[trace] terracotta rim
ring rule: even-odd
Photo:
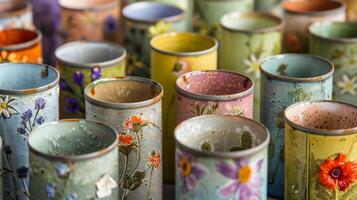
[[[279,55],[271,56],[265,59],[260,63],[260,67],[259,67],[262,74],[266,75],[267,77],[272,78],[276,80],[291,82],[319,82],[325,80],[329,78],[333,75],[334,71],[334,64],[330,61],[329,60],[319,56],[317,56],[306,54],[297,54],[292,53],[288,54],[283,54]],[[306,78],[298,78],[283,76],[273,74],[267,71],[262,67],[266,62],[279,58],[285,57],[288,56],[298,56],[302,58],[303,58],[303,56],[312,58],[323,61],[324,62],[330,66],[330,71],[325,74],[318,76]]]
[[[353,128],[345,129],[326,130],[322,129],[310,128],[304,127],[293,122],[287,117],[287,112],[294,107],[302,104],[307,105],[323,103],[339,104],[353,108],[357,110],[357,106],[351,104],[340,102],[328,100],[321,100],[317,101],[306,101],[300,102],[293,104],[286,108],[284,112],[284,116],[286,123],[290,125],[293,128],[303,131],[308,134],[313,134],[327,136],[341,136],[346,135],[357,134],[357,126]]]
[[[198,156],[201,157],[205,157],[221,159],[227,158],[230,159],[244,158],[245,157],[254,155],[259,152],[267,148],[270,140],[270,134],[268,129],[261,123],[248,118],[236,116],[224,115],[218,115],[215,114],[211,115],[205,115],[194,117],[182,122],[176,127],[174,132],[175,140],[176,144],[179,149],[188,151],[188,152]],[[233,119],[237,121],[249,121],[260,127],[266,134],[266,139],[258,145],[252,148],[245,150],[234,152],[207,152],[198,150],[190,147],[182,143],[178,140],[178,135],[177,131],[180,127],[185,125],[186,123],[200,119],[204,119],[207,118],[220,118]]]
[[[190,72],[184,74],[177,78],[176,83],[176,91],[182,95],[195,99],[199,100],[216,101],[228,101],[235,100],[246,97],[247,96],[253,93],[254,83],[250,78],[242,74],[231,71],[225,70],[199,70]],[[197,74],[205,74],[208,73],[221,73],[232,74],[232,75],[241,77],[245,78],[251,82],[252,86],[247,89],[241,92],[236,93],[232,94],[222,95],[206,95],[188,91],[180,86],[179,83],[181,79],[186,78],[186,76],[189,76]]]
[[[59,4],[62,9],[78,11],[91,11],[91,10],[95,11],[99,11],[104,10],[113,9],[116,7],[120,8],[119,7],[119,2],[116,0],[111,0],[107,2],[103,3],[94,4],[92,5],[88,5],[81,7],[72,7],[64,4],[67,4],[63,2],[69,1],[67,0],[59,0]],[[76,1],[78,0],[73,0]]]
[[[277,31],[282,31],[285,24],[285,21],[281,18],[272,14],[261,12],[231,12],[233,13],[229,13],[223,16],[220,21],[220,26],[229,31],[235,32],[250,33],[265,33]],[[224,25],[224,21],[230,16],[235,16],[239,18],[239,17],[248,16],[266,18],[268,18],[277,22],[279,24],[270,27],[264,28],[255,29],[249,30],[242,28],[230,28]]]
[[[12,17],[23,14],[27,12],[30,12],[32,9],[31,5],[29,3],[25,2],[23,2],[23,4],[16,9],[6,12],[2,13],[0,11],[0,18]]]
[[[118,109],[130,109],[135,108],[146,107],[156,103],[162,100],[163,94],[163,88],[159,83],[149,79],[140,77],[128,76],[127,77],[123,76],[125,77],[106,78],[100,79],[93,82],[87,85],[84,90],[84,96],[86,101],[95,105],[102,107]],[[115,103],[98,100],[87,94],[90,93],[90,92],[92,88],[95,88],[95,86],[102,83],[113,82],[124,82],[126,81],[134,81],[139,82],[150,85],[152,87],[157,87],[161,90],[160,91],[156,96],[150,99],[142,101],[135,102],[121,103]]]
[[[331,9],[327,10],[306,11],[297,11],[289,9],[288,6],[290,4],[304,2],[308,2],[311,0],[290,0],[292,1],[287,1],[283,2],[283,7],[284,11],[291,14],[304,15],[312,15],[321,16],[332,15],[339,12],[343,12],[346,8],[346,6],[344,2],[342,2],[334,0],[328,0],[324,3],[335,3],[340,5],[336,8]]]
[[[314,37],[322,40],[334,42],[345,43],[357,43],[357,28],[356,29],[356,36],[352,38],[335,37],[331,37],[323,36],[313,31],[313,28],[327,26],[325,25],[342,24],[350,25],[356,27],[357,27],[357,26],[357,22],[316,22],[309,26],[309,34]]]
[[[0,45],[0,50],[7,50],[9,51],[20,50],[28,48],[40,43],[42,39],[42,35],[40,31],[36,30],[34,31],[26,29],[18,28],[14,28],[16,29],[9,29],[1,30],[0,32],[15,31],[31,33],[35,33],[36,35],[36,37],[30,40],[20,43],[15,44],[5,45],[4,46]]]

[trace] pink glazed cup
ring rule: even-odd
[[[241,74],[233,72],[220,70],[204,70],[202,71],[195,71],[187,73],[179,77],[176,82],[177,98],[177,122],[180,123],[185,120],[197,116],[211,114],[218,114],[240,116],[252,118],[253,114],[253,89],[254,85],[252,80]]]

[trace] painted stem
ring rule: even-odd
[[[128,163],[127,159],[128,161],[127,156],[126,154],[124,157],[124,173],[122,174],[121,181],[123,180],[124,176],[126,173],[128,165]]]
[[[152,163],[150,174],[148,186],[147,194],[147,198],[145,199],[149,200],[150,193],[151,187],[151,182],[154,166]]]
[[[135,167],[132,171],[131,175],[129,176],[132,176],[138,167],[140,162],[141,156],[141,144],[139,136],[137,132],[135,132],[135,136],[138,143],[138,153],[137,162]]]
[[[33,129],[31,128],[35,126],[36,119],[39,113],[40,109],[38,108],[36,112],[35,116],[32,123],[32,127],[31,125],[30,128]]]
[[[30,195],[28,191],[27,184],[26,186],[25,179],[22,179],[22,183],[25,190],[24,194],[27,198],[28,200],[30,196]]]

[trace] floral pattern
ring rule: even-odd
[[[14,103],[15,105],[16,99],[11,97],[7,95],[5,96],[0,96],[0,116],[2,116],[6,118],[10,118],[12,114],[18,114],[18,111],[13,107]]]
[[[148,32],[149,30],[149,37],[153,37],[158,35],[161,34],[169,32],[172,29],[173,25],[172,23],[163,21],[160,21],[158,22],[154,25],[149,27]]]
[[[250,59],[245,60],[244,62],[247,68],[246,69],[245,73],[253,75],[256,78],[260,78],[260,63],[262,60],[262,59],[259,55],[257,58],[255,54],[251,54],[249,58]]]
[[[340,89],[340,93],[341,95],[348,94],[352,96],[356,96],[357,94],[356,89],[357,91],[357,76],[354,76],[350,78],[349,77],[347,74],[343,74],[342,76],[342,80],[337,82],[337,85]]]
[[[4,50],[2,52],[1,50],[0,57],[0,62],[4,62],[21,63],[26,63],[28,60],[28,56],[25,55],[20,58],[18,58],[19,56],[15,54],[17,53],[12,52],[8,52]],[[40,61],[39,63],[41,63]]]
[[[99,199],[107,197],[111,195],[113,189],[118,187],[117,183],[113,178],[108,175],[104,175],[101,179],[96,182],[97,191],[96,194]]]
[[[173,75],[177,77],[178,77],[186,73],[191,71],[192,69],[191,65],[188,61],[182,60],[178,60],[173,67],[172,72]]]

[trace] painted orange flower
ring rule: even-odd
[[[119,135],[119,139],[120,145],[122,145],[127,146],[132,144],[134,139],[133,135],[129,134],[125,135],[126,134],[121,134]]]
[[[155,169],[158,169],[160,165],[161,160],[160,156],[161,155],[155,152],[154,150],[149,157],[149,161],[148,166],[149,166],[153,165]]]
[[[182,75],[191,71],[192,70],[191,65],[188,61],[180,60],[176,62],[172,70],[172,74],[176,76],[177,77],[178,77]]]
[[[357,180],[357,164],[356,162],[348,161],[345,154],[339,154],[334,160],[328,159],[323,162],[320,166],[319,178],[321,183],[330,189],[334,189],[338,186],[339,190],[344,191],[353,183]]]
[[[140,130],[142,126],[145,126],[147,122],[144,120],[140,118],[142,117],[138,116],[134,115],[135,116],[130,116],[132,117],[128,120],[124,122],[124,127],[127,129],[134,129],[134,131],[136,131]]]
[[[298,53],[303,51],[302,41],[301,43],[300,39],[297,34],[293,33],[287,33],[285,36],[285,41],[288,49],[294,52]]]

